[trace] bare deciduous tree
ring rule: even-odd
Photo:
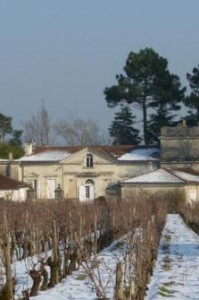
[[[107,144],[108,140],[98,126],[97,122],[96,122],[91,119],[85,120],[78,118],[72,118],[68,120],[60,120],[55,124],[54,129],[57,135],[58,136],[62,138],[66,144],[72,146],[76,145],[85,146],[91,146],[96,145]]]
[[[28,120],[23,123],[25,140],[33,142],[37,144],[38,145],[49,145],[52,141],[52,130],[50,117],[48,111],[45,107],[43,103],[42,103],[41,107],[36,112],[32,114],[29,120]]]

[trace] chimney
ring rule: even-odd
[[[187,123],[186,125],[186,121],[187,120],[183,119],[182,124],[182,126],[186,127]]]
[[[28,156],[32,155],[33,151],[33,144],[29,142],[26,142],[24,146],[25,154],[27,156]]]
[[[9,152],[9,161],[12,161],[13,159],[13,153],[11,152]]]

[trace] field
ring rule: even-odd
[[[67,289],[69,299],[83,299],[82,296],[91,298],[91,293],[95,299],[102,299],[111,298],[114,294],[117,299],[128,299],[133,296],[137,299],[143,299],[148,282],[151,275],[157,252],[161,232],[164,225],[166,214],[166,209],[164,201],[157,201],[149,196],[144,199],[128,199],[120,201],[113,201],[109,203],[104,199],[88,203],[82,203],[74,201],[23,203],[1,202],[0,218],[1,264],[0,274],[1,292],[0,299],[28,299],[36,296],[39,300],[52,295],[52,299],[61,298],[60,292],[65,298]]]

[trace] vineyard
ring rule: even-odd
[[[144,299],[148,282],[152,273],[161,233],[164,226],[167,211],[164,199],[151,198],[146,195],[143,199],[127,199],[119,201],[114,200],[109,202],[103,199],[82,203],[78,201],[71,201],[67,200],[52,202],[27,202],[23,203],[1,202],[0,217],[0,282],[1,290],[0,299],[12,300],[17,299],[29,299],[42,291],[53,288],[65,278],[69,277],[76,270],[82,268],[87,275],[98,299],[106,299],[109,280],[109,270],[107,266],[107,282],[101,279],[99,262],[97,258],[100,251],[114,242],[117,247],[123,247],[122,256],[116,260],[115,269],[116,275],[114,293],[115,299]],[[16,266],[23,261],[26,268],[27,281],[31,282],[31,286],[21,281],[16,272]]]

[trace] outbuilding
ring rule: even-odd
[[[120,181],[114,185],[109,186],[106,191],[107,193],[107,197],[110,198],[116,194],[122,198],[132,197],[132,193],[135,196],[141,196],[147,194],[152,194],[163,193],[171,191],[184,191],[185,193],[187,202],[199,201],[199,173],[192,170],[172,170],[162,168],[139,176],[133,177]]]

